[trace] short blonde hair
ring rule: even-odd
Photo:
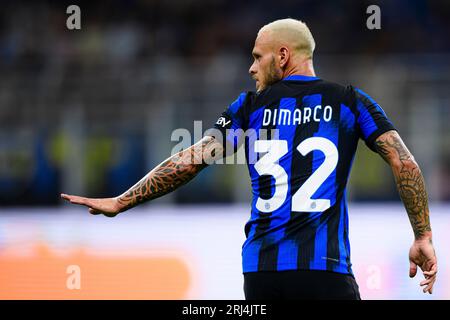
[[[258,35],[262,32],[269,32],[280,42],[286,42],[290,44],[293,48],[293,49],[299,53],[305,54],[308,58],[312,58],[315,47],[315,42],[311,32],[305,23],[299,20],[288,18],[274,21],[264,26],[259,30]]]

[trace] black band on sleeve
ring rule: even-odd
[[[385,123],[382,127],[379,128],[370,135],[365,141],[366,144],[372,151],[377,152],[376,148],[375,147],[375,142],[379,136],[380,136],[384,133],[392,130],[397,131],[397,130],[393,125],[389,123]]]

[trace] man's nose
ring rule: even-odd
[[[255,64],[254,62],[250,67],[248,71],[250,75],[252,75],[256,73],[256,69]]]

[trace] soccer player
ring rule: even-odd
[[[252,299],[360,299],[359,291],[351,267],[348,234],[348,212],[346,198],[346,186],[359,138],[363,139],[368,147],[379,154],[392,168],[399,194],[403,202],[413,229],[415,239],[409,251],[410,277],[415,277],[418,267],[422,270],[425,278],[420,284],[425,292],[432,293],[437,273],[437,261],[432,241],[427,194],[421,170],[382,108],[369,96],[360,89],[328,82],[317,77],[314,71],[312,60],[315,42],[309,29],[303,22],[292,19],[283,19],[267,24],[259,30],[252,53],[254,60],[249,71],[256,84],[256,92],[243,92],[222,114],[214,127],[223,134],[223,141],[216,135],[206,135],[201,141],[162,162],[126,192],[114,198],[95,199],[62,194],[63,198],[73,203],[88,206],[90,214],[102,214],[112,217],[141,203],[165,195],[191,180],[209,164],[227,154],[228,144],[235,150],[238,142],[244,145],[253,192],[251,216],[245,226],[246,240],[242,248],[245,298]],[[237,129],[246,132],[252,129],[257,133],[243,137],[235,134]],[[275,133],[263,135],[261,128]]]

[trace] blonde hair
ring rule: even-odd
[[[259,30],[258,35],[263,32],[270,32],[275,40],[282,43],[285,42],[292,46],[293,50],[299,53],[305,54],[308,58],[312,58],[315,47],[315,42],[310,30],[304,22],[291,18],[287,18],[274,21],[264,26]]]

